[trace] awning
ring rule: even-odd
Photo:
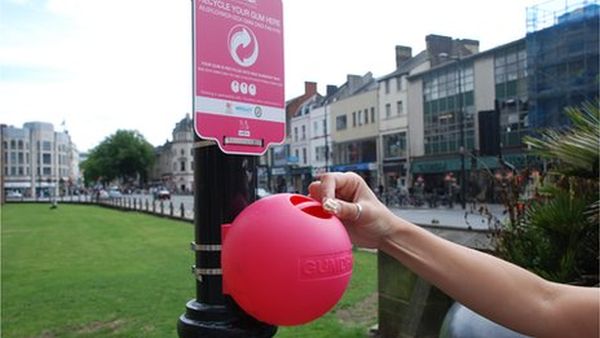
[[[29,182],[7,182],[5,181],[4,183],[4,187],[7,188],[29,188],[31,187],[31,183]]]
[[[422,159],[416,158],[411,161],[411,170],[412,174],[440,173],[451,172],[456,172],[461,170],[461,160],[459,156],[443,159],[427,158],[429,159]],[[523,168],[529,163],[533,162],[533,157],[530,157],[522,153],[517,153],[515,154],[508,154],[503,156],[504,160],[517,168]],[[484,169],[493,170],[501,167],[497,157],[493,156],[487,156],[483,157],[476,157],[476,169]],[[469,156],[465,156],[465,170],[471,170],[471,165],[473,161],[473,157]]]
[[[377,170],[377,163],[373,162],[364,162],[366,163],[349,164],[332,166],[332,170],[335,171],[343,172],[350,171],[370,171]]]

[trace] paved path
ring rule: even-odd
[[[420,225],[428,225],[446,227],[469,228],[480,230],[486,230],[498,221],[503,221],[505,218],[503,206],[491,204],[485,205],[478,205],[473,211],[468,205],[465,211],[458,204],[453,208],[442,207],[436,208],[414,207],[416,208],[390,208],[393,213],[407,220]]]

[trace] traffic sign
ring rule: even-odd
[[[195,130],[199,137],[216,141],[223,152],[231,154],[259,155],[265,153],[271,143],[283,143],[285,136],[285,113],[282,6],[281,0],[193,0],[194,30],[194,92]]]

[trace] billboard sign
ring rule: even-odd
[[[265,153],[270,144],[283,143],[285,136],[285,112],[282,4],[281,0],[193,0],[194,44],[194,124],[197,135],[202,138],[215,140],[224,153],[235,154],[258,155]]]

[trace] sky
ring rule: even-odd
[[[21,127],[25,122],[40,121],[53,123],[57,131],[67,130],[80,151],[90,150],[119,129],[136,129],[152,144],[157,146],[172,138],[171,133],[176,123],[192,112],[191,1],[185,0],[0,0],[0,123]],[[526,33],[526,8],[541,2],[528,0],[456,0],[452,1],[346,0],[283,0],[284,15],[285,95],[286,101],[303,93],[305,81],[317,82],[319,92],[324,93],[327,84],[342,86],[348,73],[362,75],[370,71],[377,78],[395,70],[395,45],[411,46],[414,56],[425,48],[425,35],[432,34],[480,40],[480,52],[522,38]]]

